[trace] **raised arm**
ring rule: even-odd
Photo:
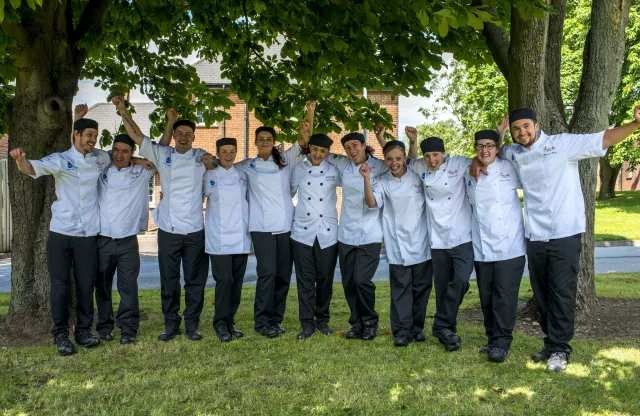
[[[382,123],[378,123],[375,128],[374,132],[376,136],[376,138],[382,149],[386,143],[386,140],[384,139],[385,129],[384,125]]]
[[[305,120],[301,124],[301,128],[300,135],[298,140],[298,144],[302,147],[304,147],[308,144],[310,137],[313,133],[313,129],[314,117],[316,102],[313,100],[311,100],[306,103],[306,115]]]
[[[123,121],[127,133],[135,143],[139,146],[141,146],[143,141],[144,136],[138,125],[134,122],[125,105],[124,98],[120,96],[117,96],[113,98],[112,102],[115,106]]]
[[[417,159],[418,157],[418,152],[417,141],[418,133],[415,127],[406,126],[405,129],[405,133],[409,141],[409,148],[407,156],[408,158]]]
[[[496,130],[499,136],[499,137],[500,143],[499,141],[500,146],[502,146],[504,142],[504,137],[509,127],[509,118],[507,115],[503,115],[500,122],[496,124]]]
[[[366,162],[361,165],[360,170],[359,170],[364,179],[364,185],[365,201],[366,205],[370,208],[375,208],[377,204],[376,203],[375,195],[374,195],[370,180],[370,168]]]
[[[36,173],[30,161],[26,157],[25,152],[20,148],[15,148],[10,152],[10,156],[15,160],[18,168],[21,173],[31,176],[35,176]]]
[[[602,148],[604,149],[615,145],[622,141],[628,137],[635,131],[640,128],[640,105],[634,108],[634,120],[631,122],[622,126],[606,130],[604,134]]]
[[[178,120],[178,113],[174,108],[170,108],[167,113],[167,123],[165,129],[159,142],[160,145],[164,146],[168,146],[170,145],[173,133],[173,127],[174,123]]]

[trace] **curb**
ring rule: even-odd
[[[615,240],[611,241],[596,241],[595,243],[595,247],[640,247],[640,240]]]

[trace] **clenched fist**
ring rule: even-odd
[[[126,109],[125,102],[124,98],[121,96],[116,96],[112,98],[112,103],[116,106],[117,110],[121,110]]]
[[[415,142],[416,141],[418,136],[418,132],[416,128],[414,127],[408,126],[406,127],[405,128],[405,133],[410,141],[413,142]]]
[[[80,104],[76,106],[74,110],[74,120],[78,120],[82,118],[87,114],[88,110],[88,106],[85,104]]]
[[[19,147],[10,151],[10,156],[15,160],[18,162],[19,162],[25,159],[26,155],[24,151],[20,148]]]

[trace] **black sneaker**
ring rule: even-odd
[[[168,341],[174,339],[177,335],[181,334],[181,330],[180,330],[179,326],[166,326],[164,331],[163,333],[159,335],[158,340],[163,341]]]
[[[275,329],[278,333],[279,335],[283,335],[285,334],[285,330],[281,324],[279,323],[275,323],[277,324],[272,324],[273,329]]]
[[[350,339],[358,339],[362,338],[362,328],[354,325],[345,335],[345,338]]]
[[[96,346],[100,344],[100,340],[97,336],[93,335],[89,329],[81,329],[75,332],[75,340],[77,344],[81,346],[86,348],[90,348]]]
[[[375,339],[376,335],[377,328],[372,326],[368,326],[364,328],[362,335],[362,339],[366,341],[371,341]]]
[[[436,331],[434,334],[439,340],[441,343],[446,344],[457,344],[461,343],[461,337],[449,329],[442,329],[444,330]]]
[[[198,326],[197,324],[193,324],[186,327],[186,335],[190,340],[195,341],[201,340],[203,338],[200,332],[199,331]]]
[[[413,339],[417,342],[426,342],[426,338],[423,332],[413,333]]]
[[[261,327],[256,329],[256,330],[259,334],[268,338],[274,338],[278,336],[279,335],[276,329],[270,326],[271,325],[266,325]]]
[[[321,321],[322,322],[317,322],[317,330],[323,334],[324,335],[330,335],[333,333],[329,326],[327,322]]]
[[[233,338],[241,338],[244,336],[243,332],[240,331],[236,329],[234,325],[232,325],[228,327],[228,330],[230,334]]]
[[[297,334],[297,338],[303,340],[303,339],[307,339],[311,337],[315,334],[315,327],[311,325],[304,325],[303,324],[302,329],[298,335]]]
[[[109,334],[99,334],[99,338],[102,340],[108,341],[112,341],[114,338],[114,337],[112,333],[107,333]]]
[[[75,348],[73,344],[69,339],[67,334],[62,333],[55,336],[53,341],[57,348],[58,353],[62,356],[66,356],[74,354],[76,352]]]
[[[230,342],[232,339],[231,335],[228,330],[226,324],[220,324],[215,330],[217,336],[221,342]]]
[[[134,343],[135,339],[135,336],[123,334],[120,339],[120,344],[125,345]]]
[[[456,343],[452,344],[444,344],[444,347],[447,352],[452,352],[457,350],[461,347],[461,343]]]
[[[563,352],[552,352],[548,360],[546,370],[550,372],[560,372],[565,370],[567,366],[569,361],[569,357],[567,353]]]
[[[550,358],[551,354],[546,348],[546,346],[544,346],[541,350],[535,353],[531,356],[532,361],[537,362],[535,363],[546,361]]]
[[[408,346],[413,338],[413,335],[408,331],[403,330],[399,331],[395,337],[394,344],[397,347],[403,347]]]
[[[488,359],[491,361],[499,363],[504,362],[508,354],[508,351],[498,347],[493,347],[488,354]]]
[[[482,354],[488,355],[491,351],[493,347],[491,344],[487,344],[479,349],[479,353]]]

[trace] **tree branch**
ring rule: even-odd
[[[497,66],[507,81],[509,72],[508,67],[508,54],[510,43],[509,36],[503,28],[491,23],[485,23],[482,32],[489,50]],[[495,7],[487,7],[486,11],[491,14],[496,18],[499,18]],[[485,4],[482,0],[473,0],[471,5],[476,6]]]
[[[563,39],[564,38],[563,31],[566,7],[566,0],[551,0],[551,6],[556,12],[556,14],[550,14],[549,19],[545,63],[545,93],[547,113],[546,121],[548,126],[548,133],[558,133],[567,131],[568,127],[565,113],[560,81],[561,75],[561,59]]]
[[[29,40],[29,36],[27,31],[21,24],[11,23],[4,20],[1,26],[4,31],[9,37],[13,38],[17,42],[19,46],[24,47],[28,46]]]
[[[110,8],[114,0],[90,0],[84,9],[77,25],[74,31],[71,35],[71,44],[75,44],[78,40],[82,39],[85,35],[91,32],[99,35],[102,30],[102,26],[103,20],[109,8]]]

